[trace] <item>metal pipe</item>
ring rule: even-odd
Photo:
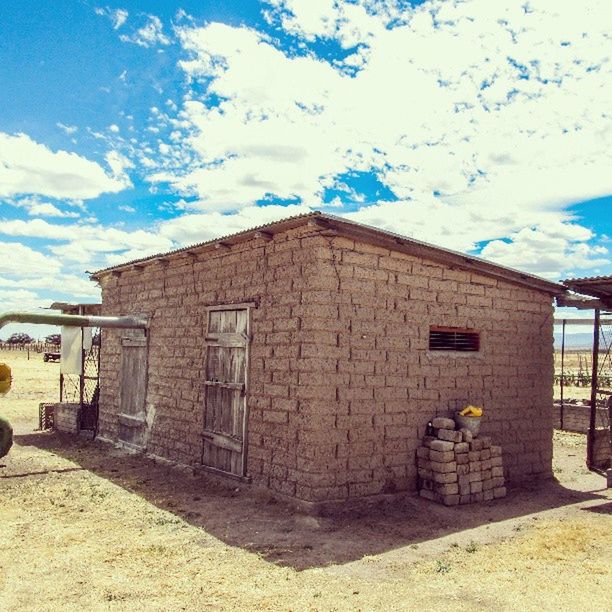
[[[0,328],[10,323],[21,323],[42,324],[79,327],[94,327],[109,328],[130,329],[137,328],[144,329],[148,328],[148,320],[146,317],[133,315],[123,316],[106,316],[78,315],[47,313],[8,312],[0,314]]]
[[[564,372],[565,350],[565,342],[566,324],[566,320],[563,320],[562,335],[561,358],[561,366],[560,389],[560,397],[561,401],[560,410],[560,429],[563,430],[564,428]]]
[[[598,380],[598,367],[599,345],[600,321],[600,312],[597,308],[594,313],[594,324],[593,341],[592,364],[591,389],[591,403],[589,428],[587,436],[587,467],[592,470],[594,466],[594,448],[595,438],[596,416],[597,405],[596,407]]]

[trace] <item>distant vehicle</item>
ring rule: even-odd
[[[45,352],[43,355],[43,360],[44,362],[48,362],[50,361],[55,362],[60,361],[61,356],[59,352]]]

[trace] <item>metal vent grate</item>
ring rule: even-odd
[[[429,334],[429,350],[448,351],[475,352],[479,351],[480,347],[480,339],[479,332],[471,329],[431,326]]]

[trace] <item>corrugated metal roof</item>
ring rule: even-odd
[[[140,266],[162,259],[169,259],[179,255],[214,248],[221,245],[231,246],[240,242],[253,239],[258,231],[273,235],[314,221],[337,231],[342,234],[351,236],[365,242],[381,244],[390,249],[414,254],[429,259],[523,285],[555,295],[566,292],[566,287],[534,275],[496,264],[480,258],[437,246],[398,234],[318,211],[286,218],[275,222],[251,228],[243,231],[179,249],[134,260],[100,270],[90,276],[95,280],[105,274],[129,269],[134,266]]]
[[[601,276],[587,277],[567,279],[562,281],[565,286],[578,293],[606,300],[612,300],[612,275],[607,276]]]
[[[305,220],[316,216],[321,213],[315,211],[310,213],[305,213],[285,218],[279,221],[254,227],[249,229],[219,237],[211,240],[193,244],[188,246],[173,250],[155,254],[142,258],[136,259],[95,271],[91,276],[93,278],[105,273],[129,267],[138,264],[142,264],[162,258],[167,258],[176,255],[196,250],[219,243],[230,242],[234,239],[259,231],[270,230],[276,226],[288,222]],[[297,226],[302,225],[301,221]]]

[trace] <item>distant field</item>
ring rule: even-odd
[[[581,350],[565,350],[563,370],[565,379],[564,398],[589,399],[591,382],[592,366],[592,356],[591,351]],[[610,357],[604,352],[600,352],[599,356],[600,370],[600,388],[610,388],[612,381],[612,363]],[[554,356],[555,374],[554,395],[555,399],[560,399],[561,351],[555,351]]]

